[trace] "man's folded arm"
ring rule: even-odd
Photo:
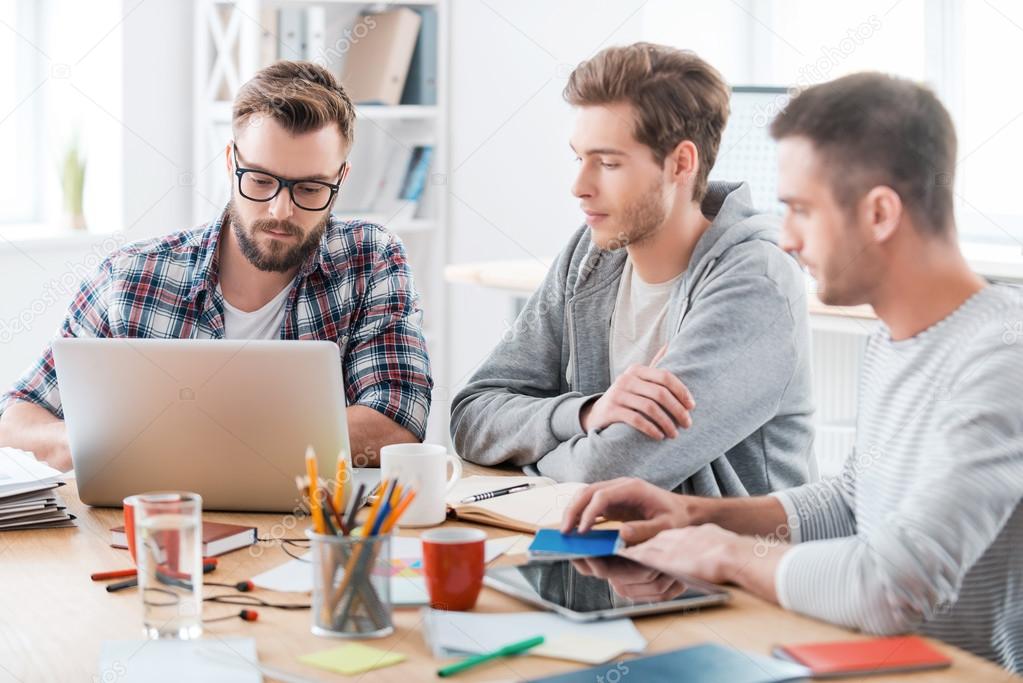
[[[540,474],[564,481],[594,482],[625,476],[640,477],[670,491],[775,417],[783,395],[797,368],[797,349],[806,347],[793,338],[798,333],[789,302],[774,282],[764,275],[735,275],[715,278],[698,299],[658,367],[668,369],[681,379],[696,400],[690,429],[680,429],[677,437],[655,440],[620,422],[599,431],[575,435],[549,451],[535,465]]]

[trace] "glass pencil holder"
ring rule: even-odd
[[[390,534],[371,536],[317,534],[309,529],[306,534],[310,540],[313,575],[312,632],[320,636],[346,638],[375,638],[386,637],[394,631],[390,598]]]

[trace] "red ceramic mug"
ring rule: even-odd
[[[438,609],[463,611],[473,609],[482,587],[484,571],[484,551],[486,534],[483,530],[468,528],[442,528],[424,532],[420,537],[423,549],[423,566],[431,607]]]
[[[138,496],[132,495],[123,499],[123,512],[126,541],[133,564],[136,562],[135,530],[134,515],[134,503]]]

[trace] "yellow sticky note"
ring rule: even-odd
[[[566,633],[547,638],[543,644],[530,650],[527,654],[537,656],[574,661],[589,664],[600,664],[622,655],[626,650],[613,641],[598,638],[583,636],[576,634]]]
[[[339,647],[315,652],[299,657],[299,661],[303,663],[346,675],[358,674],[399,663],[406,659],[405,655],[398,653],[385,651],[359,644],[349,644]]]

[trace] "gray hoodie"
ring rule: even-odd
[[[659,367],[669,369],[687,385],[696,402],[692,427],[673,438],[654,440],[622,422],[585,433],[580,424],[580,408],[610,387],[609,337],[611,319],[627,250],[605,251],[593,245],[586,225],[577,231],[511,329],[452,402],[451,434],[457,451],[464,459],[484,465],[512,464],[561,481],[592,482],[633,475],[670,490],[706,496],[758,495],[803,484],[817,477],[813,452],[810,345],[805,283],[795,261],[777,247],[777,218],[755,214],[747,184],[712,183],[701,208],[712,224],[697,242],[688,267],[671,298],[668,329],[675,331]]]

